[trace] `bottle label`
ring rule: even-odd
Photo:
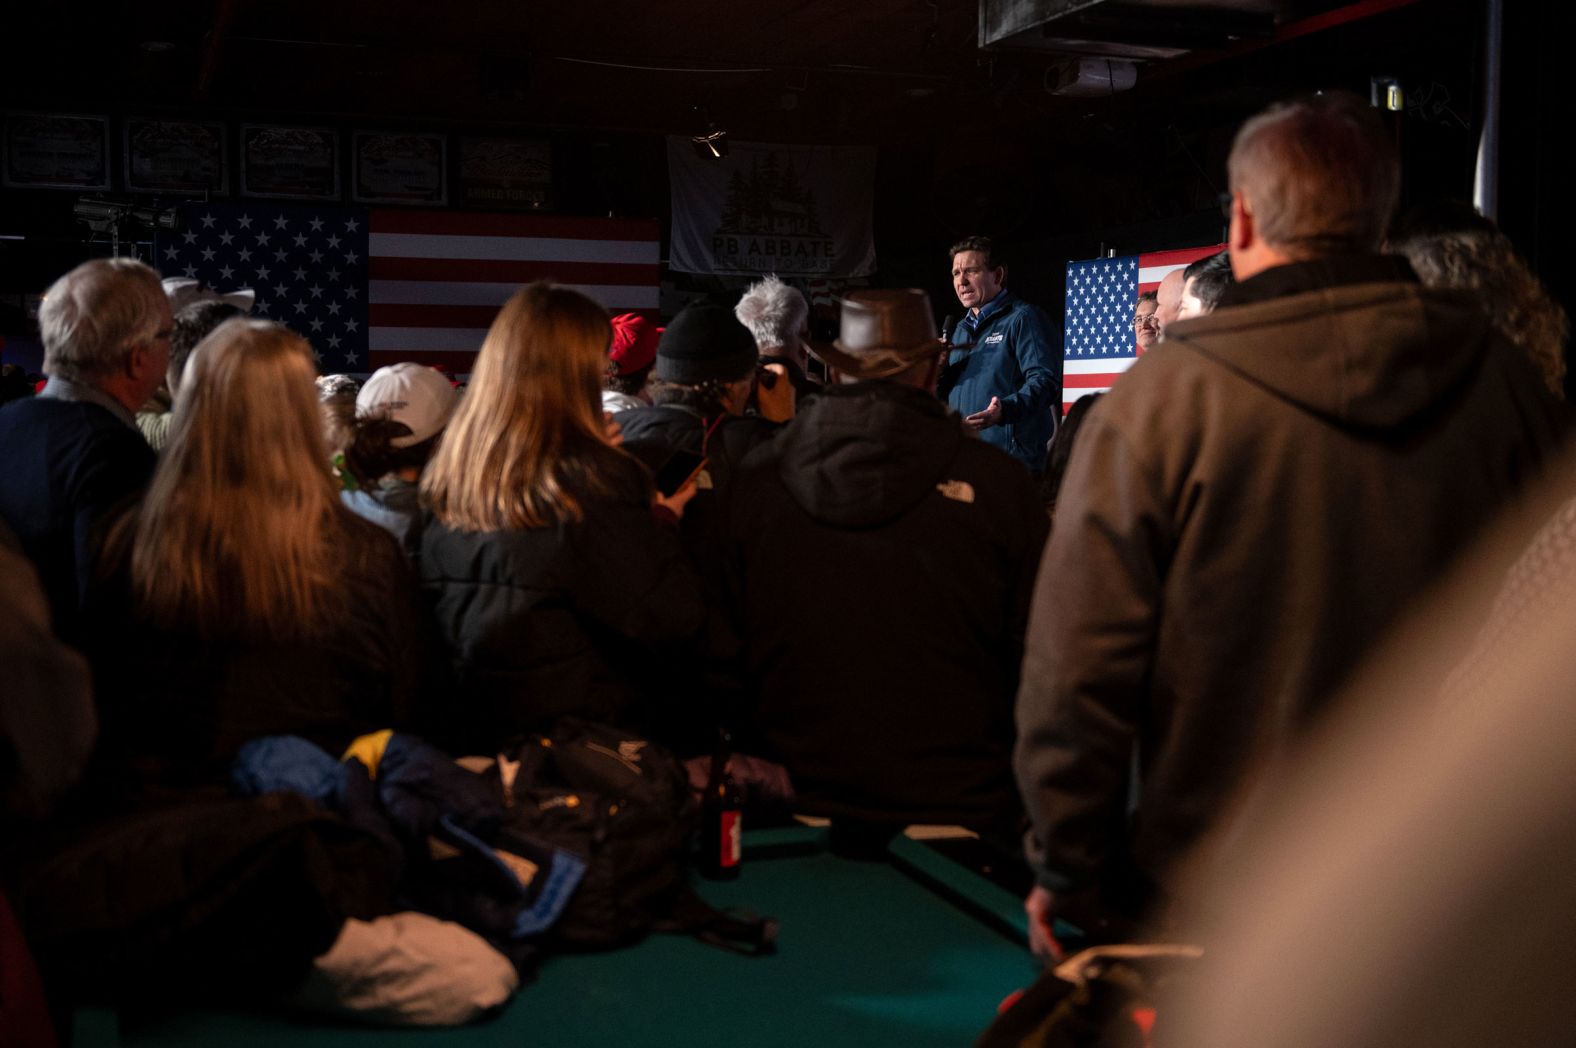
[[[720,843],[718,860],[721,867],[731,868],[739,865],[742,853],[742,823],[741,812],[734,810],[724,810],[719,813],[720,823]]]

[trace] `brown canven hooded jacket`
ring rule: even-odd
[[[1017,775],[1033,824],[1029,849],[1041,883],[1056,893],[1098,887],[1126,907],[1140,906],[1225,809],[1249,772],[1298,737],[1380,634],[1534,475],[1559,440],[1563,420],[1525,361],[1493,336],[1471,297],[1425,290],[1412,280],[1348,277],[1232,308],[1167,328],[1166,341],[1141,359],[1086,419],[1073,457],[1038,580],[1018,701]],[[1139,782],[1128,782],[1137,743]],[[1378,274],[1377,259],[1354,269]]]

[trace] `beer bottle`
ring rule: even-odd
[[[719,732],[717,744],[714,751],[702,805],[702,820],[698,869],[701,875],[713,879],[732,879],[738,877],[742,850],[742,794],[727,768],[731,747],[731,736],[724,730]]]

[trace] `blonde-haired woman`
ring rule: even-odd
[[[485,338],[465,395],[421,481],[421,500],[430,513],[417,562],[418,578],[452,660],[456,690],[445,741],[461,747],[491,746],[513,733],[544,728],[562,714],[655,727],[647,715],[668,664],[698,632],[703,616],[699,587],[672,527],[691,491],[667,499],[655,495],[645,467],[606,440],[599,387],[612,328],[603,308],[570,289],[537,283],[517,292],[502,309]]]
[[[93,655],[109,754],[135,765],[135,777],[175,783],[220,776],[237,748],[251,738],[273,734],[301,734],[337,754],[351,738],[407,717],[417,683],[413,593],[404,559],[391,535],[344,509],[328,469],[310,347],[279,324],[236,318],[223,324],[197,346],[188,365],[170,435],[146,497],[111,527],[100,566],[104,585],[93,606]]]

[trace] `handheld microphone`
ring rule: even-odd
[[[943,317],[941,325],[941,335],[943,342],[951,345],[953,332],[957,322],[956,316],[949,314]]]

